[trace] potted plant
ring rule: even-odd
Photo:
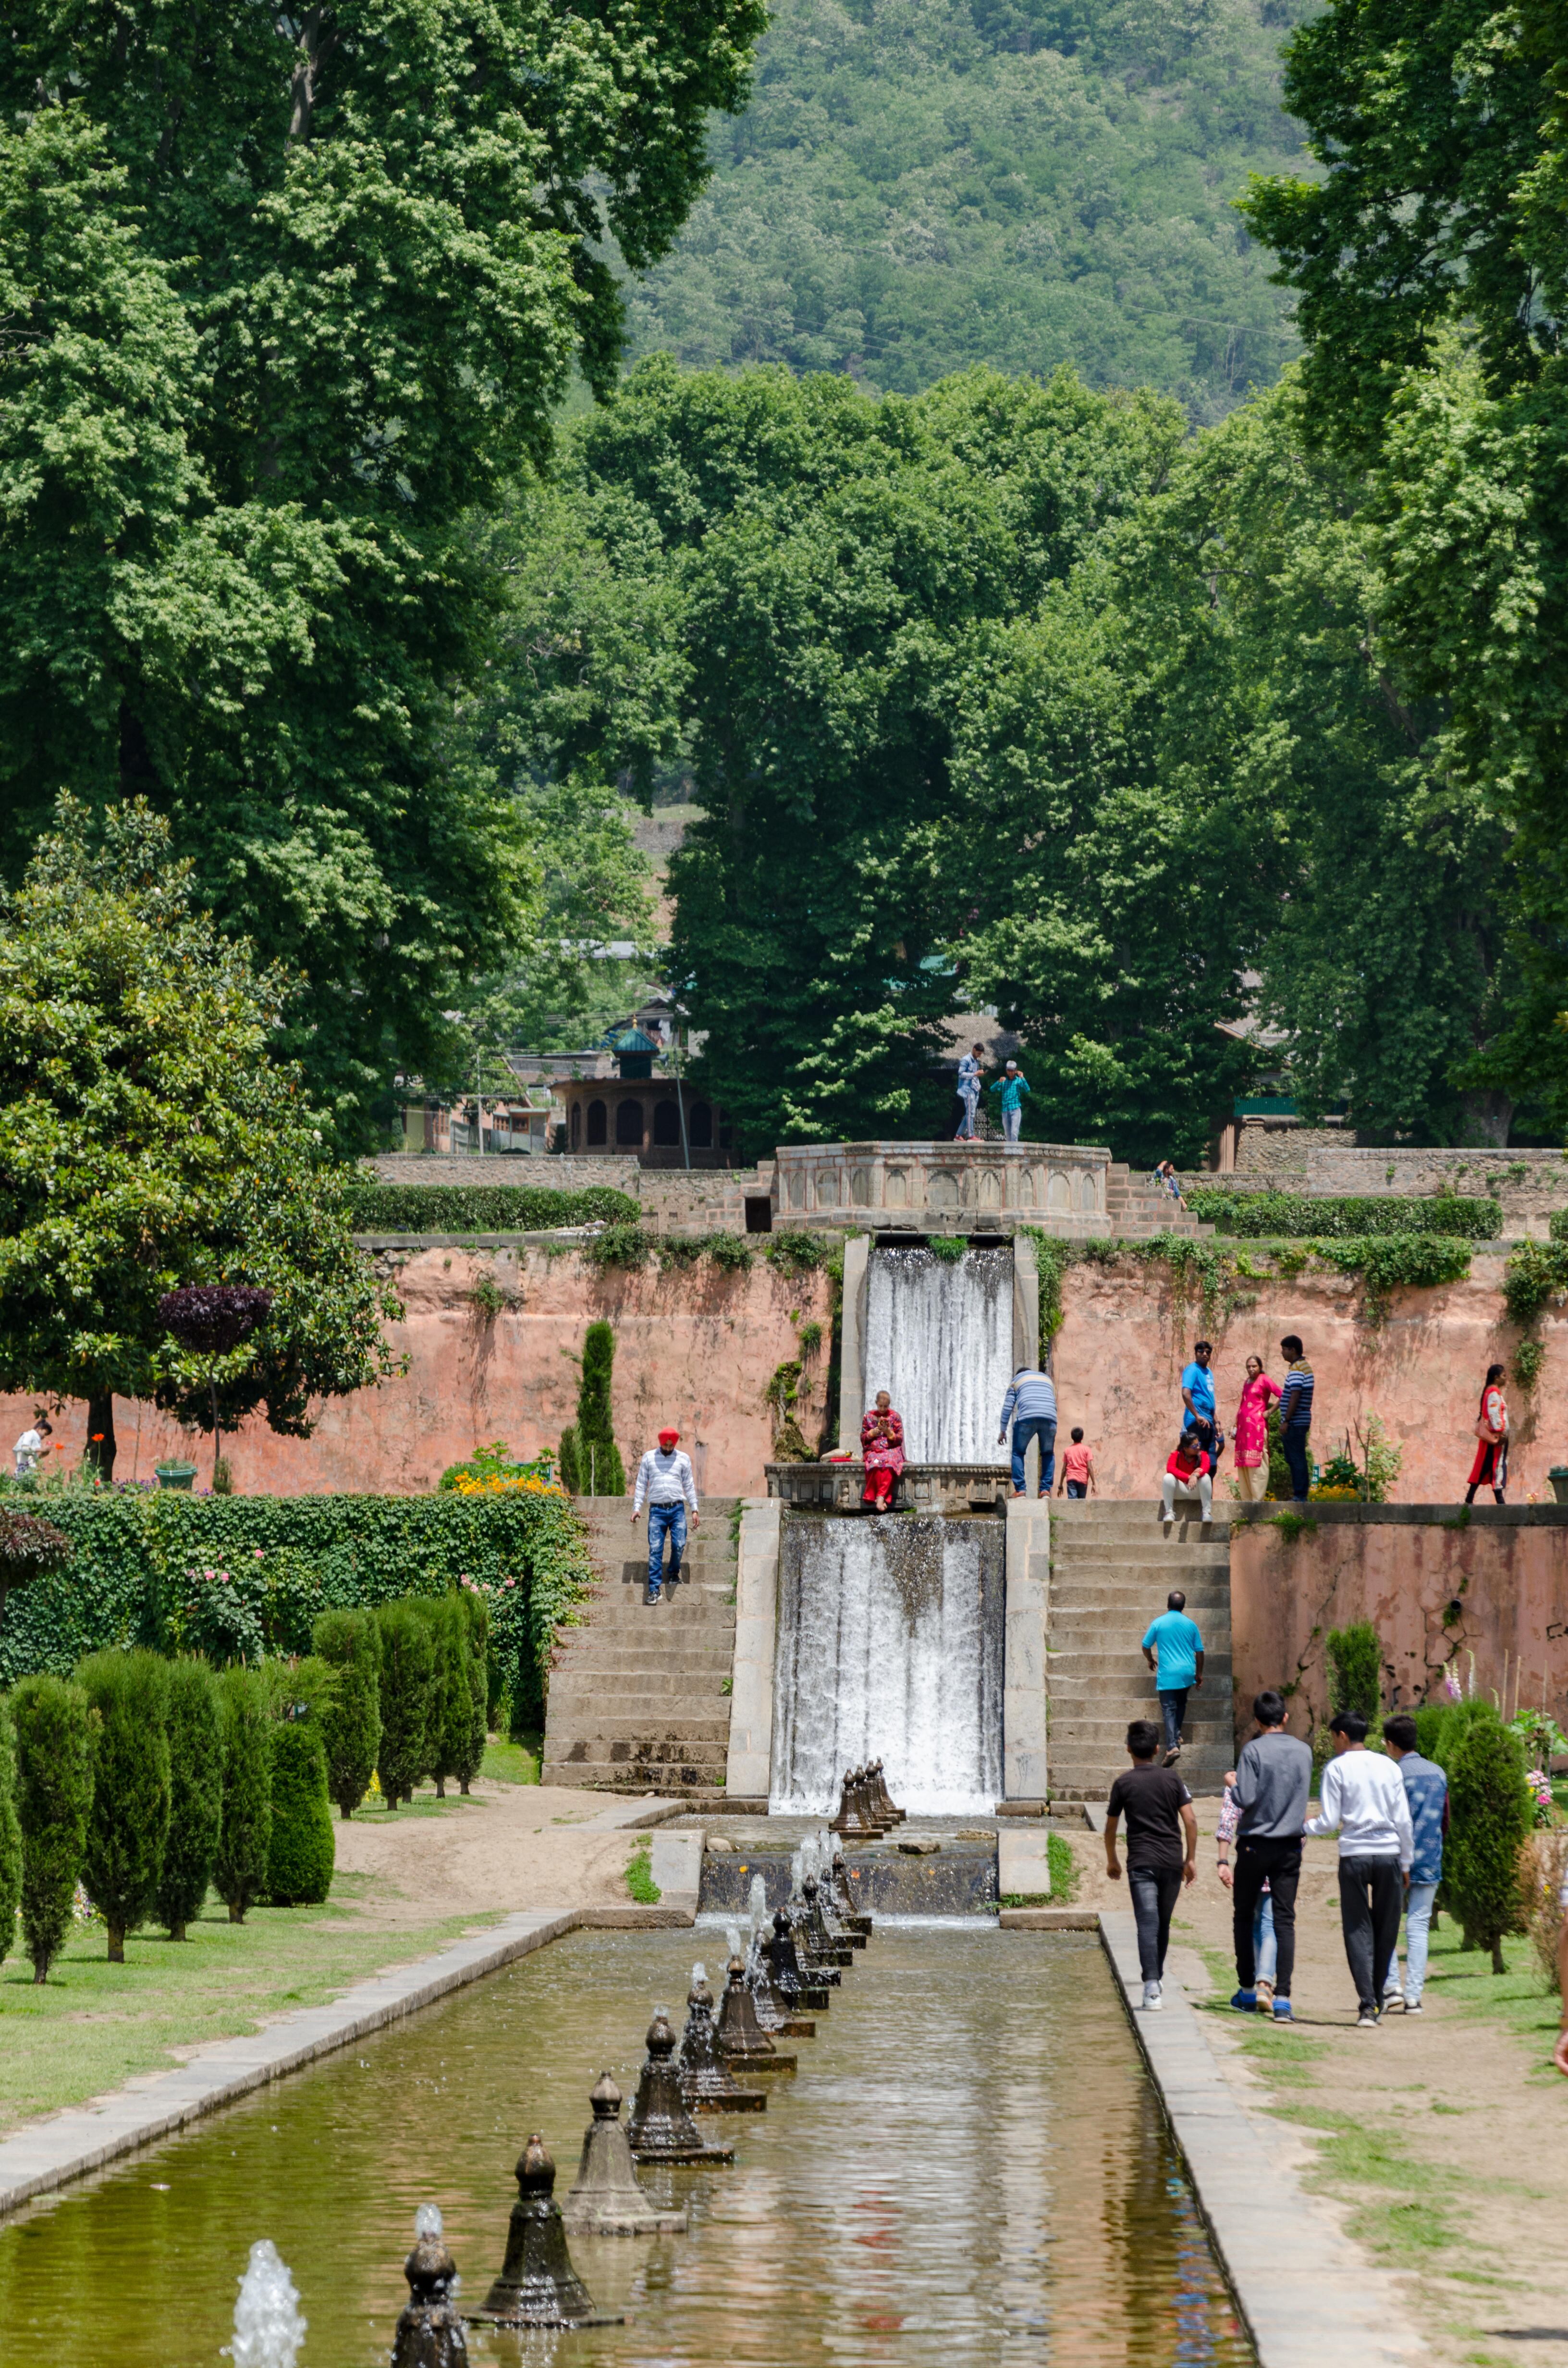
[[[154,1464],[154,1474],[160,1487],[191,1491],[198,1468],[191,1463],[171,1460]]]

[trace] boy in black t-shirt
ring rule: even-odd
[[[1137,1929],[1145,2010],[1158,2009],[1172,1916],[1182,1884],[1195,1880],[1198,1828],[1189,1792],[1176,1770],[1155,1767],[1160,1737],[1153,1723],[1138,1719],[1129,1725],[1125,1742],[1133,1765],[1116,1779],[1108,1795],[1105,1836],[1108,1876],[1115,1881],[1121,1875],[1117,1852],[1118,1821],[1126,1816],[1128,1879]]]

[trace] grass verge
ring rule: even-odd
[[[124,1966],[108,1965],[102,1927],[81,1927],[69,1941],[46,1986],[34,1987],[29,1964],[12,1955],[0,1965],[0,2134],[31,2116],[82,2102],[139,2076],[163,2072],[202,2044],[252,2032],[267,2018],[329,2001],[358,1979],[428,1953],[486,1918],[469,1914],[394,1930],[379,1930],[356,1909],[373,1904],[374,1878],[338,1873],[330,1900],[320,1907],[252,1908],[243,1926],[231,1925],[222,1903],[211,1898],[183,1945],[150,1930],[129,1935]]]
[[[658,1905],[662,1898],[662,1889],[653,1882],[651,1872],[652,1840],[645,1836],[640,1839],[627,1866],[625,1878],[628,1893],[636,1905]]]

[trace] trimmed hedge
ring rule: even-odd
[[[322,1904],[328,1896],[335,1869],[335,1847],[329,1804],[327,1770],[320,1729],[309,1715],[301,1719],[286,1719],[276,1724],[270,1736],[272,1817],[267,1864],[267,1891],[274,1905]]]
[[[1269,1191],[1238,1193],[1197,1187],[1184,1193],[1185,1205],[1201,1222],[1214,1224],[1221,1234],[1245,1238],[1283,1237],[1342,1238],[1388,1235],[1439,1235],[1476,1240],[1498,1238],[1502,1229],[1501,1209],[1492,1198],[1471,1195],[1350,1197],[1321,1197]]]
[[[358,1181],[348,1188],[348,1205],[353,1230],[363,1233],[478,1233],[542,1231],[603,1221],[613,1223],[640,1217],[640,1202],[610,1186],[560,1190],[533,1185],[395,1185]]]
[[[483,1597],[489,1612],[492,1702],[507,1701],[515,1726],[540,1724],[542,1674],[557,1629],[594,1582],[585,1528],[564,1497],[539,1488],[419,1496],[193,1497],[129,1485],[102,1492],[65,1490],[49,1497],[50,1519],[70,1536],[75,1552],[68,1570],[38,1578],[9,1596],[0,1642],[0,1690],[38,1670],[67,1676],[84,1655],[111,1645],[145,1645],[165,1653],[202,1650],[215,1664],[310,1652],[315,1619],[325,1610],[372,1608],[411,1593],[439,1597],[467,1579]]]

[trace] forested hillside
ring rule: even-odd
[[[1271,382],[1296,347],[1267,251],[1253,243],[1231,206],[1249,173],[1304,169],[1297,125],[1280,111],[1280,44],[1309,0],[776,0],[745,112],[710,120],[714,177],[669,258],[629,289],[632,352],[665,349],[688,365],[782,362],[796,370],[846,370],[876,389],[913,393],[971,363],[1046,375],[1064,362],[1093,386],[1143,385],[1178,396],[1197,421],[1221,416],[1255,384]]]

